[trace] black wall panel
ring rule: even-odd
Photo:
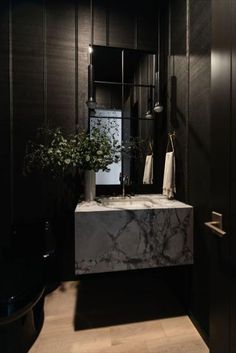
[[[136,2],[137,14],[137,48],[141,50],[157,50],[158,41],[157,36],[158,38],[158,14],[159,8],[158,10],[159,1],[150,1],[148,4],[144,2]]]
[[[152,51],[157,49],[158,19],[159,1],[151,0],[147,2],[138,2],[134,0],[126,1],[121,1],[97,0],[93,2],[93,43],[97,45],[103,45]]]
[[[46,39],[47,81],[47,92],[46,96],[47,102],[47,119],[55,126],[61,126],[66,132],[74,132],[75,128],[75,109],[76,105],[75,92],[75,10],[75,4],[73,0],[49,2],[46,6]]]
[[[122,1],[111,0],[109,3],[109,44],[110,46],[130,48],[134,48],[135,46],[136,17],[135,14],[135,3],[133,0],[129,1]]]
[[[88,97],[88,69],[87,69],[89,62],[88,47],[91,42],[92,37],[91,34],[91,27],[92,23],[90,13],[89,3],[87,0],[83,0],[78,2],[78,59],[78,107],[79,111],[78,122],[79,128],[86,128],[87,126],[88,114],[88,110],[86,104]]]
[[[10,130],[11,126],[10,119],[10,96],[9,73],[9,10],[8,1],[3,1],[1,6],[0,15],[1,13],[0,30],[0,132],[1,136],[0,141],[0,178],[1,182],[0,184],[1,200],[3,212],[1,219],[2,220],[1,224],[0,251],[0,259],[2,246],[7,244],[8,238],[10,232],[11,206],[11,143]]]
[[[142,14],[135,1],[122,2],[102,0],[93,0],[93,21],[91,17],[90,0],[65,0],[55,1],[33,0],[2,0],[0,6],[0,91],[0,95],[1,157],[1,194],[5,204],[6,218],[6,229],[3,234],[9,239],[10,225],[42,221],[55,213],[51,206],[53,203],[52,196],[54,185],[47,185],[43,179],[23,176],[23,162],[27,140],[34,138],[37,128],[46,123],[53,127],[60,126],[65,132],[74,132],[76,127],[86,128],[88,119],[88,110],[86,104],[88,96],[88,78],[87,67],[89,62],[88,45],[92,42],[99,45],[124,47],[136,49],[139,45],[141,49],[156,50],[157,11],[153,7],[154,1],[150,0],[151,7]],[[70,223],[64,227],[64,233],[73,235],[73,228]],[[73,260],[73,248],[66,256]],[[10,49],[8,44],[12,42],[12,56],[9,55]],[[11,206],[11,190],[13,190],[13,201]],[[12,58],[12,70],[8,69]],[[12,88],[12,99],[10,100],[10,88]],[[71,262],[71,271],[73,276],[73,266]],[[13,214],[12,223],[9,219]],[[13,128],[11,133],[11,123]],[[11,149],[13,154],[11,159]]]
[[[230,179],[231,143],[230,139],[231,119],[232,88],[231,79],[231,35],[232,31],[231,22],[231,0],[214,0],[212,3],[212,54],[211,77],[211,185],[211,203],[212,211],[216,211],[223,214],[223,226],[227,233],[227,237],[223,239],[216,237],[212,234],[211,247],[210,252],[212,265],[210,275],[211,292],[210,301],[210,350],[215,353],[226,352],[234,353],[234,350],[230,351],[230,321],[230,292],[229,288],[230,268],[228,263],[230,252],[230,239],[232,234],[230,234],[230,206],[231,190]]]
[[[232,196],[236,194],[236,183],[235,185],[236,177],[235,158],[234,158],[236,151],[236,141],[235,137],[236,131],[236,20],[235,22],[236,16],[236,2],[232,0],[232,18],[234,19],[232,22],[232,105],[231,128],[231,143],[232,153],[231,151],[233,157],[231,161],[231,173],[232,171],[231,180],[231,186],[232,190],[231,195],[231,218],[233,221],[231,225],[231,231],[234,236],[232,237],[230,249],[231,249],[231,261],[236,274],[236,258],[235,254],[236,244],[236,225],[234,221],[236,218],[236,199]],[[236,321],[235,326],[236,328]],[[235,317],[236,319],[236,314]]]
[[[181,55],[185,56],[187,48],[186,47],[186,36],[187,30],[186,25],[187,17],[186,19],[187,13],[187,2],[182,0],[176,0],[174,1],[170,1],[170,18],[171,22],[170,31],[171,36],[170,47],[171,54],[176,55]]]
[[[190,311],[195,321],[207,338],[209,331],[209,246],[203,223],[210,218],[210,119],[210,90],[211,60],[210,56],[211,44],[211,0],[194,1],[177,0],[170,2],[170,14],[171,22],[170,37],[169,80],[168,88],[169,92],[169,115],[170,129],[176,132],[175,146],[176,150],[176,168],[177,198],[194,206],[194,264],[192,272],[192,289],[190,297]]]
[[[44,88],[43,83],[43,7],[41,2],[26,2],[12,1],[12,76],[13,98],[13,140],[14,162],[14,206],[13,213],[15,222],[27,221],[40,217],[40,199],[40,184],[35,185],[32,179],[23,177],[23,160],[25,152],[26,143],[35,133],[37,127],[42,125],[44,121],[44,116],[43,93]],[[38,200],[37,204],[34,200]]]
[[[96,45],[100,45],[105,46],[109,44],[109,35],[108,30],[109,22],[109,14],[108,12],[109,0],[98,0],[94,2],[93,9],[93,43]]]
[[[44,41],[45,45],[45,92],[46,108],[45,117],[51,127],[61,127],[64,132],[74,134],[77,120],[78,103],[77,80],[77,45],[76,41],[77,37],[77,17],[75,2],[72,0],[62,0],[60,1],[52,1],[46,2],[45,15],[45,37]],[[54,232],[58,261],[59,275],[62,278],[73,278],[74,253],[73,209],[70,213],[70,198],[66,196],[68,190],[63,183],[56,182],[47,186],[49,192],[51,186],[53,190],[52,196],[48,195],[46,188],[45,197],[46,202],[50,205],[47,210],[46,214],[52,217],[56,217],[56,222],[53,223],[54,227]]]
[[[208,332],[209,318],[209,243],[204,222],[210,218],[210,131],[210,81],[211,59],[210,55],[211,51],[211,0],[197,1],[192,0],[190,3],[190,39],[189,46],[190,50],[189,77],[189,127],[188,150],[188,202],[194,206],[195,221],[194,226],[195,238],[194,245],[195,253],[193,273],[193,279],[191,309],[197,319],[202,325],[205,331]]]
[[[186,190],[188,181],[187,176],[187,132],[186,128],[188,124],[188,58],[184,56],[177,56],[173,57],[174,63],[173,75],[171,79],[173,99],[172,104],[171,119],[171,123],[172,127],[170,131],[174,130],[176,133],[175,143],[176,147],[175,151],[176,155],[176,177],[177,191],[176,195],[177,199],[182,201],[186,201],[187,194]]]
[[[231,128],[231,178],[230,182],[231,190],[231,213],[230,217],[231,221],[230,231],[231,229],[230,249],[231,267],[232,265],[233,274],[231,282],[231,311],[230,309],[231,330],[230,334],[231,340],[231,353],[235,353],[236,349],[236,339],[235,335],[236,329],[236,271],[236,226],[235,222],[236,216],[236,200],[234,196],[236,193],[236,166],[235,162],[236,148],[236,141],[235,137],[236,131],[236,20],[236,2],[232,0],[232,5],[231,12],[233,20],[232,23],[232,105]]]
[[[160,28],[161,35],[160,38],[160,50],[162,55],[160,57],[160,86],[161,102],[164,108],[162,114],[156,114],[155,125],[154,129],[157,137],[157,142],[158,158],[154,160],[154,168],[157,178],[156,182],[157,184],[157,192],[160,193],[162,192],[163,180],[163,173],[165,160],[165,156],[167,143],[167,126],[169,125],[168,118],[170,109],[169,92],[169,88],[171,84],[171,80],[168,76],[169,60],[168,62],[169,52],[169,24],[169,1],[159,2],[159,10],[161,15],[159,19],[158,17]]]
[[[190,20],[190,34],[189,49],[191,55],[207,55],[209,59],[211,48],[211,33],[211,0],[201,0],[195,1],[191,0],[189,4],[189,10],[191,15]]]
[[[168,128],[169,132],[175,131],[176,136],[174,140],[176,163],[176,190],[177,188],[176,198],[181,201],[186,202],[187,190],[187,137],[188,115],[188,74],[188,60],[189,60],[186,46],[187,32],[187,10],[186,1],[181,1],[170,1],[170,7],[169,40],[170,38],[169,47],[170,51],[168,73],[168,83],[169,91],[167,95],[169,99],[169,103],[168,112],[169,116],[168,123]],[[182,301],[188,311],[188,298],[190,285],[189,280],[189,272],[190,268],[186,267],[182,267],[176,274],[175,283],[175,291]]]
[[[171,4],[171,17],[170,28],[171,37],[170,41],[171,55],[169,59],[169,88],[170,92],[169,96],[170,100],[170,124],[169,128],[171,132],[173,129],[176,133],[175,143],[176,147],[176,169],[177,199],[184,201],[186,201],[187,195],[187,182],[188,184],[187,175],[187,136],[188,114],[188,65],[188,58],[186,50],[187,26],[187,16],[186,1],[178,1]]]

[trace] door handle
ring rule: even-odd
[[[205,224],[212,232],[220,237],[222,237],[226,236],[226,232],[222,229],[222,214],[218,213],[213,211],[212,214],[212,221],[208,222],[205,222]]]
[[[219,222],[215,221],[211,221],[209,222],[205,222],[205,225],[212,230],[212,232],[216,234],[221,237],[225,236],[226,234],[226,232],[219,228]]]

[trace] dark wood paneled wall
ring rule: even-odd
[[[60,0],[59,2],[55,1],[48,1],[45,10],[45,25],[44,29],[45,33],[44,41],[45,45],[45,59],[46,63],[45,68],[46,72],[45,83],[46,92],[44,92],[47,105],[47,114],[46,119],[54,126],[60,126],[65,132],[74,132],[76,119],[75,115],[77,102],[76,91],[75,71],[77,66],[75,48],[76,50],[76,30],[75,23],[77,14],[76,13],[75,4],[74,0]]]
[[[190,33],[189,48],[189,113],[188,136],[188,183],[187,198],[188,202],[194,206],[194,230],[195,234],[194,245],[195,252],[193,272],[191,304],[191,311],[199,323],[207,334],[209,329],[209,307],[210,303],[209,298],[209,256],[210,246],[204,223],[211,217],[210,191],[211,184],[210,173],[210,103],[211,54],[211,0],[195,1],[191,0],[189,10],[190,16],[189,29]]]
[[[90,14],[90,8],[88,0],[83,0],[78,2],[78,83],[79,81],[78,90],[78,103],[79,115],[78,124],[80,128],[85,128],[87,125],[88,114],[88,110],[86,104],[88,97],[88,73],[87,69],[89,62],[88,49],[88,45],[91,44],[91,26],[92,26]]]
[[[9,5],[7,0],[1,2],[0,38],[0,129],[1,133],[0,144],[0,184],[1,200],[3,213],[1,217],[1,225],[0,250],[0,259],[1,257],[1,251],[6,245],[10,231],[11,215],[11,164],[11,136],[10,132],[11,130],[10,107],[10,95],[9,72]]]
[[[235,271],[235,185],[235,131],[235,15],[235,0],[212,0],[212,56],[211,79],[211,159],[212,183],[211,187],[212,205],[212,210],[219,212],[223,215],[223,225],[226,235],[223,239],[216,237],[212,234],[211,249],[211,274],[210,279],[211,289],[210,312],[210,352],[215,353],[225,352],[235,353],[236,349],[236,338],[235,333],[236,313],[235,288],[236,290]]]
[[[135,26],[136,16],[134,15],[136,7],[132,1],[121,1],[119,2],[115,0],[110,0],[108,7],[109,14],[108,25],[108,34],[109,32],[108,44],[112,46],[124,47],[129,48],[135,48]],[[122,23],[122,26],[119,25]]]
[[[232,91],[231,130],[231,179],[230,183],[231,187],[231,212],[230,216],[231,222],[231,229],[230,252],[231,264],[233,272],[233,276],[231,284],[231,289],[230,293],[231,299],[231,308],[230,306],[231,314],[231,328],[230,332],[231,338],[231,353],[235,352],[236,342],[235,331],[236,333],[236,283],[235,279],[236,269],[236,258],[235,254],[236,244],[236,225],[235,221],[236,217],[236,200],[234,196],[236,193],[236,186],[235,182],[236,178],[235,157],[236,153],[236,141],[235,137],[236,129],[236,2],[231,0],[231,8],[230,10],[233,21],[232,22],[232,32],[231,36],[232,40]]]
[[[93,43],[97,45],[126,48],[137,49],[141,50],[152,51],[157,49],[157,35],[158,21],[157,23],[159,5],[161,1],[149,0],[146,2],[138,2],[134,0],[125,1],[107,0],[99,0],[94,1],[93,12]]]
[[[51,216],[53,212],[49,212],[51,201],[51,188],[44,184],[43,180],[32,178],[25,178],[22,173],[26,142],[30,139],[34,138],[37,128],[48,122],[52,126],[59,126],[68,133],[75,131],[76,127],[83,128],[87,126],[88,111],[86,107],[88,78],[87,71],[88,59],[88,46],[91,42],[91,35],[93,44],[155,51],[157,47],[157,32],[158,2],[151,0],[146,1],[144,5],[138,5],[133,1],[122,2],[102,0],[93,0],[93,22],[90,16],[90,0],[64,0],[56,1],[34,0],[2,0],[0,6],[0,72],[0,85],[1,167],[1,193],[4,204],[4,222],[6,226],[3,233],[6,240],[11,239],[11,227],[16,224],[37,222]],[[73,227],[69,226],[63,231],[70,232],[69,236],[72,240]],[[73,260],[73,249],[71,245],[70,252],[66,256]],[[73,276],[73,266],[72,261],[70,271]]]
[[[13,172],[14,182],[13,216],[14,222],[23,221],[37,217],[41,208],[41,202],[40,191],[41,187],[39,183],[35,184],[32,180],[24,177],[22,172],[23,166],[23,158],[27,140],[34,134],[37,127],[42,125],[44,121],[43,78],[43,37],[42,33],[43,13],[43,7],[41,3],[32,3],[24,2],[20,3],[16,0],[11,2],[11,7],[12,15],[11,19],[12,31],[12,79],[13,99],[12,103],[13,107],[13,142],[14,170]],[[37,205],[35,205],[35,200],[38,200]]]
[[[171,93],[169,96],[170,100],[169,104],[170,110],[170,131],[175,130],[176,132],[176,150],[177,172],[176,178],[177,188],[177,199],[184,201],[186,201],[187,179],[187,131],[186,127],[188,123],[188,55],[186,46],[187,34],[187,14],[186,1],[182,0],[178,0],[171,3],[170,43],[171,54],[169,60],[169,89]]]
[[[209,264],[208,247],[204,227],[204,221],[210,219],[210,165],[209,161],[210,149],[210,82],[211,64],[210,60],[211,40],[211,0],[178,0],[170,2],[170,38],[169,77],[169,130],[176,130],[177,188],[177,198],[194,206],[194,263],[192,275],[192,293],[190,299],[190,310],[194,318],[207,336],[209,331]]]
[[[13,167],[14,192],[13,205],[13,222],[15,223],[38,219],[44,217],[44,210],[42,194],[43,186],[40,180],[24,177],[22,173],[26,142],[35,135],[36,129],[48,121],[51,126],[60,126],[67,132],[75,131],[75,114],[77,101],[75,97],[75,5],[73,1],[50,2],[46,5],[43,0],[35,1],[12,1],[11,3],[11,19],[12,55],[12,106],[13,112],[12,116],[13,124],[12,145],[14,162]],[[5,35],[8,40],[7,31]]]

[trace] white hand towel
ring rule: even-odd
[[[143,184],[153,184],[153,155],[147,155],[146,157],[144,170],[143,179]]]
[[[170,199],[174,198],[174,193],[176,193],[175,176],[175,156],[173,150],[172,152],[168,152],[166,153],[165,164],[163,182],[163,195],[167,196],[168,199]]]

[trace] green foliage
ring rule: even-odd
[[[109,123],[103,124],[99,118],[92,127],[91,131],[90,136],[84,131],[78,135],[77,153],[80,157],[79,164],[80,167],[87,170],[92,170],[99,171],[97,170],[110,171],[109,166],[113,163],[117,163],[120,161],[122,148],[117,139],[116,140],[117,127],[115,121],[109,121]]]
[[[45,128],[39,128],[37,131],[36,141],[29,141],[26,148],[26,154],[24,160],[24,174],[39,173],[43,174],[46,173],[51,175],[54,177],[62,176],[72,171],[76,165],[75,150],[76,152],[76,141],[73,135],[66,138],[63,134],[60,128],[53,129]]]
[[[85,131],[65,136],[62,132],[60,128],[51,129],[47,128],[42,128],[38,129],[35,142],[29,141],[27,145],[24,161],[24,173],[27,174],[35,173],[48,174],[55,178],[75,173],[76,169],[85,169],[109,171],[109,165],[120,161],[122,148],[115,137],[117,130],[114,122],[102,125],[99,119],[93,127],[90,135]]]

